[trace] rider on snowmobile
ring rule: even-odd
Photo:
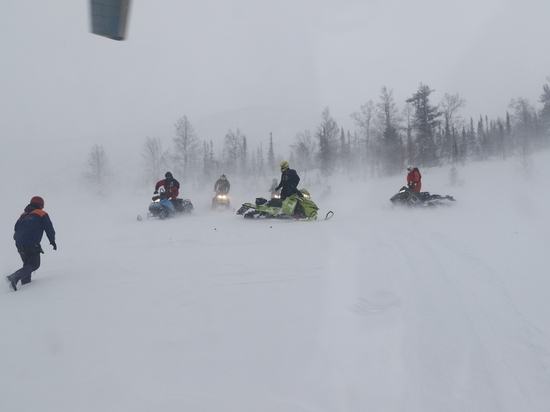
[[[165,179],[161,180],[156,183],[155,188],[154,194],[157,194],[160,187],[164,187],[165,191],[165,196],[175,202],[179,194],[179,190],[180,186],[179,182],[173,178],[172,172],[166,172]]]
[[[300,179],[296,171],[292,169],[290,169],[288,161],[282,161],[280,164],[281,176],[281,180],[279,184],[275,189],[276,190],[281,189],[281,201],[285,200],[288,197],[295,193],[299,192],[297,187],[300,181]]]
[[[408,187],[414,192],[416,193],[420,193],[421,189],[421,175],[418,168],[410,164],[407,168],[408,173],[406,178]]]
[[[230,183],[227,179],[226,175],[222,174],[219,179],[215,182],[214,189],[215,192],[216,190],[216,193],[221,193],[225,194],[229,193],[230,187]]]

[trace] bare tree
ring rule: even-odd
[[[452,132],[460,127],[460,118],[458,114],[459,109],[465,106],[465,99],[460,98],[459,94],[449,95],[446,92],[439,106],[442,110],[443,122],[444,123],[443,140],[441,150],[441,155],[444,157],[450,158],[453,164],[457,162],[459,157],[457,151],[453,148],[458,148],[458,144],[456,140],[457,134]]]
[[[340,128],[330,114],[329,107],[326,107],[323,111],[321,116],[322,120],[321,124],[317,128],[316,136],[319,140],[318,151],[318,156],[320,171],[323,176],[330,176],[335,171],[337,163],[339,135],[340,133]]]
[[[406,131],[405,156],[408,164],[415,163],[416,155],[416,147],[413,139],[414,109],[410,103],[406,103],[402,113],[404,119]]]
[[[219,166],[219,162],[214,153],[213,142],[209,141],[210,142],[203,142],[203,180],[210,181],[213,177],[218,171]]]
[[[142,155],[142,163],[146,180],[148,183],[157,181],[159,176],[163,175],[163,170],[167,165],[166,159],[168,155],[162,151],[162,144],[159,138],[152,137],[147,137],[143,146]]]
[[[92,189],[100,196],[107,194],[110,178],[112,174],[110,164],[105,152],[103,146],[95,144],[92,148],[88,156],[85,173],[85,178]]]
[[[373,139],[375,131],[375,127],[374,122],[376,114],[376,107],[371,99],[368,102],[360,107],[360,111],[352,113],[351,116],[358,128],[359,135],[360,139],[364,142],[362,154],[364,165],[371,170],[370,171],[371,176],[374,175],[374,169],[373,154],[374,150],[373,145]]]
[[[509,106],[513,111],[511,118],[514,133],[518,142],[517,142],[520,147],[532,140],[534,136],[534,129],[536,113],[535,107],[530,103],[529,99],[520,98],[516,99],[511,99]]]
[[[517,167],[520,172],[525,179],[529,179],[532,175],[534,168],[534,162],[532,154],[532,150],[528,147],[524,145],[520,147],[516,150],[516,157]]]
[[[256,158],[258,165],[257,163],[258,176],[265,177],[266,173],[265,166],[262,143],[261,145],[261,142],[260,145],[257,149],[257,154]]]
[[[456,122],[460,122],[460,118],[457,112],[461,108],[465,106],[466,100],[460,97],[458,93],[451,95],[446,92],[440,104],[442,111],[443,118],[446,125],[448,124],[450,129],[453,126],[459,126],[462,125]]]
[[[176,163],[176,170],[182,173],[184,179],[189,179],[192,175],[192,171],[198,169],[194,166],[198,165],[200,153],[200,145],[194,129],[186,116],[182,116],[175,124],[176,130],[176,136],[174,139],[175,147],[174,156],[174,160]]]
[[[237,127],[235,133],[230,129],[226,134],[224,141],[224,146],[223,150],[224,162],[226,169],[226,173],[236,174],[238,170],[238,163],[241,158],[242,154],[242,149],[243,141],[245,137]]]

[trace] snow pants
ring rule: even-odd
[[[20,280],[22,285],[26,284],[31,282],[31,278],[32,272],[36,271],[40,266],[41,261],[40,254],[43,252],[39,244],[38,247],[26,248],[18,248],[18,253],[19,253],[23,263],[23,267],[12,274],[11,277],[16,283]]]

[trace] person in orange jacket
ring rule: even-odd
[[[407,176],[407,185],[413,192],[418,193],[421,191],[421,176],[420,172],[418,168],[410,164],[407,168],[408,173]]]
[[[43,210],[44,206],[44,201],[42,197],[38,196],[33,196],[15,224],[13,238],[15,242],[17,250],[23,262],[23,267],[6,277],[10,287],[13,291],[17,291],[17,284],[20,280],[22,285],[30,283],[32,274],[35,271],[40,267],[41,261],[40,254],[44,252],[40,244],[44,233],[45,232],[48,239],[54,250],[57,250],[56,235],[52,222],[48,214]]]

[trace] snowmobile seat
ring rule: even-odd
[[[273,199],[272,199],[267,202],[266,206],[282,207],[282,200],[280,199],[275,199],[277,198]]]

